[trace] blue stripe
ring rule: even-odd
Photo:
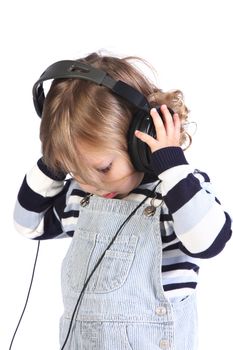
[[[169,265],[173,265],[182,263],[186,263],[188,261],[194,264],[197,262],[195,258],[196,257],[191,257],[186,255],[180,251],[181,252],[177,252],[178,255],[178,253],[181,254],[173,257],[166,257],[166,256],[162,258],[162,265],[164,266]]]
[[[43,212],[39,214],[39,213],[34,212],[25,210],[20,204],[21,203],[16,202],[14,214],[14,218],[15,222],[24,227],[32,231],[36,231],[36,230],[44,216],[44,231],[41,236],[38,237],[33,239],[49,239],[54,238],[63,232],[60,222],[55,214],[53,209],[52,207],[46,211],[46,213]]]
[[[17,201],[15,205],[14,214],[14,221],[18,224],[29,229],[33,230],[38,226],[42,219],[44,215],[44,212],[40,213],[29,211],[22,207],[18,201]]]

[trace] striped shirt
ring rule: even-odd
[[[148,195],[148,206],[155,193],[151,190],[161,181],[156,190],[155,206],[161,205],[160,223],[162,242],[162,279],[165,293],[170,300],[187,296],[196,288],[199,268],[201,259],[210,258],[220,253],[231,236],[231,218],[223,209],[219,201],[215,196],[208,176],[204,173],[191,167],[186,161],[183,151],[178,147],[167,147],[153,153],[151,159],[151,166],[155,172],[145,175],[140,185],[127,195],[124,199],[139,202]],[[75,179],[65,180],[64,176],[54,176],[40,159],[32,170],[28,172],[23,181],[18,195],[14,213],[14,218],[16,229],[28,238],[40,240],[67,237],[73,237],[79,215],[80,202],[87,194],[81,188]]]

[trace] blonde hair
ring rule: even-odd
[[[128,159],[127,144],[127,134],[132,116],[135,111],[135,107],[128,102],[117,96],[109,89],[86,80],[74,79],[55,79],[52,83],[44,104],[40,132],[40,136],[42,143],[42,150],[44,162],[55,173],[62,171],[66,173],[78,174],[83,179],[89,177],[92,181],[97,174],[84,163],[78,149],[78,143],[83,142],[92,147],[98,147],[110,151],[120,153]],[[179,90],[164,92],[155,86],[133,63],[135,61],[146,62],[137,57],[127,57],[121,58],[109,56],[105,56],[98,53],[93,53],[78,61],[90,64],[105,71],[115,80],[121,80],[139,90],[148,100],[151,107],[158,105],[165,104],[178,114],[183,125],[188,117],[188,110],[183,101],[183,93]],[[187,138],[184,128],[182,126],[180,144],[182,145]]]

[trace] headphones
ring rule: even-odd
[[[45,97],[43,86],[43,82],[52,79],[68,79],[75,78],[90,81],[96,84],[104,86],[110,89],[115,94],[127,101],[137,108],[137,112],[133,115],[131,124],[128,133],[128,150],[132,163],[137,171],[144,172],[152,172],[150,165],[150,161],[151,151],[148,145],[140,140],[135,135],[135,130],[139,130],[155,138],[156,137],[156,133],[153,121],[150,115],[150,106],[144,95],[134,88],[120,80],[117,81],[112,78],[103,70],[97,69],[90,65],[79,61],[67,60],[63,60],[55,63],[48,67],[36,82],[33,87],[33,101],[37,113],[41,118],[42,114]],[[162,114],[159,107],[156,107],[157,110],[162,118]]]

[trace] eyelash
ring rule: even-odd
[[[107,167],[104,168],[99,170],[100,172],[105,174],[111,170],[112,164],[111,162]]]

